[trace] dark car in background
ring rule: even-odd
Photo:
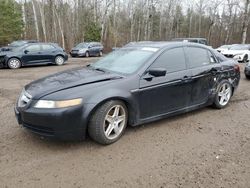
[[[240,72],[238,63],[232,59],[228,59],[215,50],[206,46],[192,43],[174,42],[153,42],[149,43],[136,43],[113,52],[89,66],[57,73],[35,81],[25,86],[19,98],[15,108],[15,113],[19,124],[31,131],[40,135],[63,139],[83,139],[88,133],[92,139],[101,144],[110,144],[118,140],[122,135],[127,125],[134,126],[168,117],[174,115],[186,112],[210,105],[213,105],[219,109],[226,107],[235,92],[240,80]]]
[[[176,39],[172,39],[172,41],[177,41],[188,42],[197,43],[201,44],[208,45],[208,43],[206,39],[204,38],[174,38]]]
[[[15,48],[20,47],[29,43],[36,43],[39,41],[33,40],[17,40],[19,41],[14,41],[7,46],[0,48],[0,51],[9,51]]]
[[[248,62],[245,67],[245,68],[244,72],[247,79],[250,79],[250,62]]]
[[[50,64],[62,65],[68,60],[68,56],[64,50],[56,44],[52,43],[29,43],[22,46],[18,47],[17,47],[9,51],[0,52],[0,67],[7,67],[12,69],[16,69],[25,66],[33,65]]]
[[[71,50],[70,55],[73,57],[83,57],[98,56],[102,56],[103,54],[103,45],[99,42],[84,42],[79,44]]]

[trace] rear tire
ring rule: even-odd
[[[20,60],[16,58],[11,58],[7,61],[9,62],[7,63],[9,68],[12,69],[17,69],[21,67],[21,65],[22,65]]]
[[[65,61],[64,57],[60,55],[59,55],[55,57],[55,64],[59,66],[63,65]]]
[[[225,108],[228,104],[231,98],[233,93],[232,92],[232,87],[231,83],[227,80],[223,80],[223,82],[222,80],[218,86],[217,91],[215,98],[215,100],[213,106],[218,109],[220,109]]]
[[[116,100],[112,100],[107,102],[102,105],[95,111],[90,120],[88,128],[88,132],[90,137],[95,141],[101,144],[106,145],[111,144],[117,141],[122,135],[127,125],[128,114],[127,109],[123,102]]]

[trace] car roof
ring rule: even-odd
[[[173,38],[175,39],[171,39],[174,40],[208,40],[205,38]]]
[[[155,42],[151,41],[142,41],[138,42],[133,42],[129,43],[122,48],[137,47],[145,47],[160,48],[164,48],[169,46],[170,47],[185,46],[190,45],[200,47],[204,47],[208,48],[207,46],[202,44],[196,43],[188,43],[180,41],[159,41]]]

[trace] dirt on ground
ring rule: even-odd
[[[16,100],[22,88],[27,84],[35,79],[63,70],[86,65],[88,63],[97,59],[95,58],[78,58],[70,59],[67,65],[61,66],[42,66],[23,68],[18,70],[0,69],[0,187],[23,187],[27,188],[40,187],[138,187],[210,187],[233,188],[240,187],[245,188],[250,187],[250,81],[245,79],[243,72],[240,84],[230,103],[225,109],[217,110],[210,107],[137,127],[129,127],[122,138],[114,144],[107,146],[98,145],[89,139],[82,142],[65,142],[46,139],[34,135],[20,127],[15,118],[13,109]],[[240,69],[243,71],[243,64]]]

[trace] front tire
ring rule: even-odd
[[[225,108],[228,104],[232,96],[232,90],[233,92],[231,84],[228,80],[224,80],[219,84],[215,98],[215,100],[213,106],[218,109],[220,109]]]
[[[60,54],[59,56],[56,56],[55,60],[55,64],[59,66],[64,64],[65,61],[64,56],[63,58]]]
[[[90,57],[90,55],[88,51],[87,51],[85,55],[86,58]]]
[[[95,141],[101,144],[106,145],[111,144],[117,141],[122,135],[127,125],[128,114],[127,109],[124,103],[120,101],[116,100],[112,100],[107,102],[102,105],[95,111],[90,120],[88,128],[88,132],[91,138]]]
[[[9,68],[12,69],[17,69],[21,67],[21,65],[22,65],[20,60],[16,58],[12,58],[8,60],[8,64],[7,62]]]

